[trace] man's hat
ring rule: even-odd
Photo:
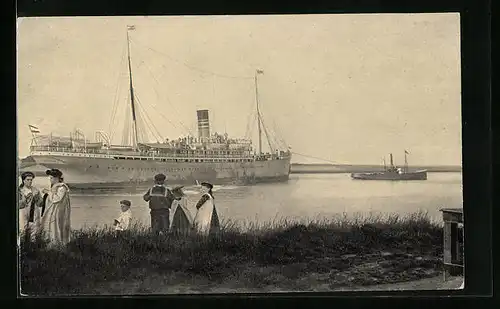
[[[210,189],[213,189],[213,185],[210,183],[206,182],[202,182],[201,185],[202,186],[204,186]]]
[[[166,176],[165,175],[160,173],[160,174],[155,175],[154,180],[158,182],[162,182],[166,180]]]
[[[125,205],[129,207],[131,206],[131,202],[128,200],[121,200],[120,203],[121,204]]]
[[[46,171],[46,175],[49,175],[55,177],[61,178],[63,174],[62,173],[59,169],[50,169]]]

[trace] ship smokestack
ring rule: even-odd
[[[390,165],[392,168],[393,164],[393,155],[394,154],[390,153]]]
[[[207,110],[197,110],[198,126],[198,136],[201,141],[205,143],[206,141],[207,143],[210,138],[210,132],[209,115],[209,111]]]

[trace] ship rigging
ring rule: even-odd
[[[161,133],[155,126],[141,101],[135,86],[132,72],[133,68],[133,62],[131,58],[131,45],[136,46],[143,46],[131,38],[130,32],[136,28],[130,25],[127,29],[127,44],[126,48],[127,52],[126,56],[128,72],[129,94],[127,98],[130,104],[130,113],[125,115],[126,119],[124,125],[121,145],[110,145],[111,148],[129,146],[138,151],[141,144],[147,144],[151,145],[148,140],[148,136],[152,135],[156,141],[156,144],[161,144],[166,142]],[[270,129],[266,125],[262,114],[259,93],[259,76],[265,73],[263,70],[257,69],[254,73],[253,79],[255,91],[255,106],[254,111],[249,114],[247,119],[248,123],[253,122],[251,118],[255,118],[258,130],[258,148],[255,154],[261,155],[264,153],[263,146],[263,134],[267,142],[268,153],[274,154],[278,148],[289,150],[281,134],[278,134],[275,122],[274,132],[270,133]],[[250,80],[250,77],[240,77],[218,74],[196,68],[188,65],[188,69],[193,70],[200,71],[204,74],[211,74],[215,80],[215,77]],[[110,129],[107,140],[111,143],[114,135],[113,127],[115,127],[112,122],[116,119],[116,115],[118,111],[117,105],[119,103],[115,101],[110,122]],[[182,127],[185,134],[190,141],[193,135],[193,131],[189,129],[178,119],[180,117],[175,117]],[[178,128],[172,120],[165,116],[156,108],[150,104],[154,108],[155,114],[159,115],[173,126]],[[157,86],[161,85],[147,64],[141,62],[151,76]],[[253,145],[251,136],[253,131],[248,126],[243,140],[248,141]],[[167,97],[167,101],[171,109],[175,114],[179,114],[174,106]],[[153,51],[160,54],[165,54],[145,45],[145,49]],[[212,142],[212,138],[217,141],[218,133],[214,133],[209,142]],[[160,99],[160,95],[155,86],[153,87],[158,99]],[[173,59],[170,56],[166,58]],[[253,113],[255,117],[251,117]]]

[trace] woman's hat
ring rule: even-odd
[[[182,191],[181,187],[177,188],[176,188],[172,190],[172,194],[173,194],[175,198],[179,198],[185,196],[186,194]]]
[[[174,196],[183,196],[185,195],[183,191],[182,192],[182,188],[185,186],[177,186],[172,189],[172,194],[173,192]]]
[[[28,177],[35,178],[35,177],[34,173],[27,171],[25,173],[24,171],[21,175],[21,179],[24,180]]]
[[[126,206],[130,207],[131,206],[131,202],[128,200],[123,200],[119,202],[121,203],[120,204],[126,205]]]
[[[46,171],[46,175],[49,175],[54,177],[61,178],[63,174],[62,173],[59,169],[50,169]]]
[[[204,186],[210,189],[213,189],[213,185],[210,183],[206,182],[202,182],[201,185],[202,186]]]

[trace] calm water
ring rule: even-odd
[[[349,174],[318,174],[310,175],[298,174],[292,175],[289,183],[267,184],[245,187],[229,186],[220,188],[214,193],[219,214],[222,219],[226,219],[262,222],[285,216],[295,218],[311,217],[312,218],[334,216],[345,212],[349,215],[376,213],[397,213],[402,215],[420,210],[427,211],[430,216],[436,220],[440,219],[439,209],[445,207],[462,207],[462,173],[429,173],[427,181],[394,182],[376,181],[352,181]],[[150,222],[148,204],[141,199],[147,188],[133,192],[125,190],[109,192],[72,192],[71,198],[72,206],[72,228],[110,224],[120,211],[118,203],[123,199],[132,200],[132,210],[135,218],[149,225]],[[194,215],[195,204],[200,196],[195,188],[186,188],[186,192],[190,207]],[[38,184],[47,180],[36,178]]]

